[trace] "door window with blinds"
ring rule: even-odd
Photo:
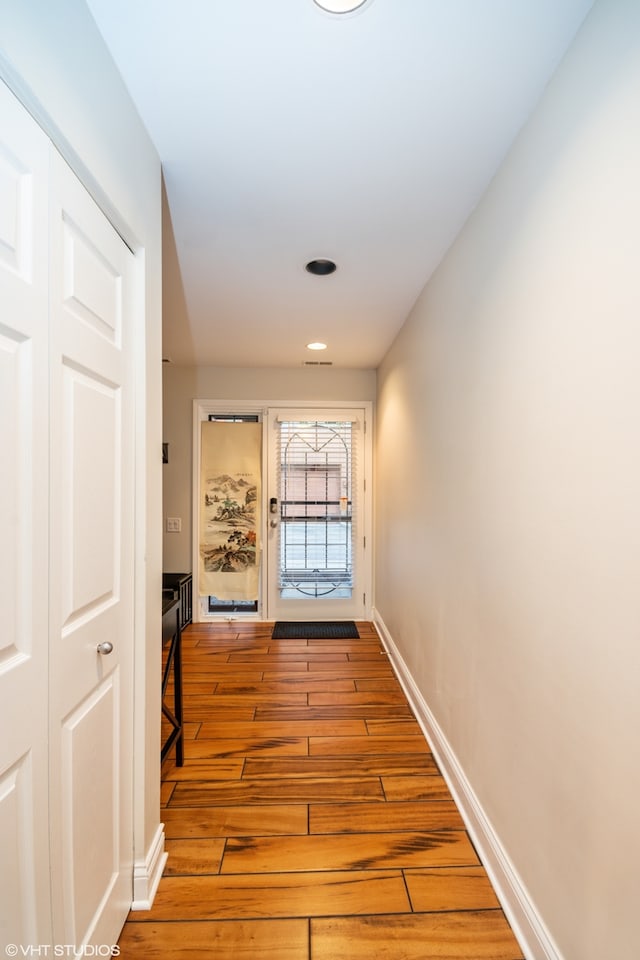
[[[361,409],[281,409],[269,409],[268,550],[268,616],[278,619],[315,619],[356,618],[364,616],[369,573],[365,566],[365,534],[367,510],[364,494],[365,452],[365,411]]]
[[[351,422],[286,420],[279,423],[280,508],[278,583],[280,598],[287,599],[332,597],[336,598],[351,598],[353,587],[353,497],[352,484],[354,468]]]

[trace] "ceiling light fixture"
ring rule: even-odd
[[[327,348],[327,344],[317,341],[315,342],[311,342],[306,345],[308,349],[313,350],[323,350]]]
[[[314,0],[315,4],[328,12],[340,14],[350,13],[354,11],[365,4],[368,0]]]
[[[324,276],[332,274],[337,269],[335,262],[327,259],[315,259],[307,263],[305,269],[312,274],[319,276]]]

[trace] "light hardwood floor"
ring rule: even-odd
[[[519,960],[523,957],[443,779],[371,623],[359,623],[360,640],[271,640],[271,624],[239,623],[189,626],[183,635],[186,736],[184,766],[178,769],[171,758],[163,766],[162,803],[169,859],[151,912],[131,912],[119,942],[122,958],[190,960],[197,957],[236,960]]]

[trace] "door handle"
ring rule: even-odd
[[[107,655],[111,653],[114,648],[112,642],[106,641],[97,645],[97,652],[102,655]]]

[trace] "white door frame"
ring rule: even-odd
[[[364,552],[362,581],[365,598],[363,607],[365,619],[371,619],[373,604],[372,588],[373,582],[372,471],[373,401],[360,401],[254,400],[245,401],[236,399],[229,400],[195,399],[193,405],[192,535],[192,561],[194,600],[193,605],[193,622],[214,622],[222,620],[259,620],[272,619],[267,606],[267,561],[268,513],[266,505],[268,499],[267,426],[267,411],[272,408],[298,410],[356,409],[363,410],[368,440],[364,443],[363,467],[365,480],[364,499],[361,510],[363,534],[366,540],[366,548]],[[199,594],[198,578],[199,562],[199,521],[198,516],[200,464],[200,423],[213,414],[236,414],[259,415],[263,425],[262,500],[260,570],[260,599],[257,613],[226,615],[209,614],[205,612]]]

